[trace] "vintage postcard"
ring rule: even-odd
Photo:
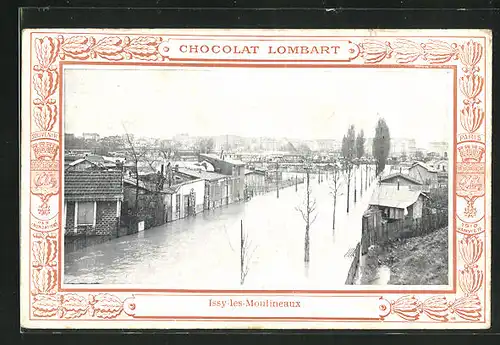
[[[486,329],[490,326],[491,182],[491,33],[484,30],[138,30],[37,30],[25,30],[22,35],[21,327],[41,329],[135,328],[182,329],[250,328],[255,329]]]

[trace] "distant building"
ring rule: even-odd
[[[448,148],[448,143],[446,142],[430,142],[429,145],[429,152],[433,152],[435,153],[441,158],[445,157],[446,152],[447,154]]]
[[[391,138],[390,143],[390,152],[392,156],[408,155],[410,156],[414,155],[417,150],[416,147],[416,143],[415,139],[401,138]]]
[[[389,221],[405,219],[407,217],[415,219],[422,217],[424,202],[427,198],[425,194],[420,190],[414,190],[409,187],[411,186],[399,186],[392,184],[382,184],[375,189],[369,202],[370,207],[380,210],[382,213],[382,218]]]
[[[198,139],[198,138],[190,136],[190,135],[186,133],[182,133],[174,136],[172,141],[176,144],[180,146],[180,148],[184,149],[185,150],[190,150],[194,149],[197,143]]]
[[[274,138],[270,138],[262,137],[259,140],[259,149],[263,151],[279,151],[280,147],[280,145],[279,141]]]
[[[231,135],[221,135],[213,137],[214,143],[214,150],[217,152],[223,151],[243,150],[248,143],[248,141],[243,138],[239,136]]]
[[[82,135],[83,139],[88,140],[95,140],[95,141],[99,140],[100,136],[99,134],[95,133],[83,133]]]
[[[332,151],[336,151],[341,149],[341,142],[337,140],[331,139],[318,139],[320,140],[316,140],[316,146],[319,151],[324,151],[328,152]]]
[[[121,205],[124,195],[122,179],[122,173],[118,171],[92,170],[86,170],[82,171],[67,171],[64,175],[64,217],[63,222],[65,231],[65,235],[97,235],[118,236],[121,212]]]

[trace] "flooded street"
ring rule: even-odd
[[[136,234],[118,238],[104,243],[93,245],[78,251],[65,253],[64,283],[84,283],[149,285],[163,288],[240,289],[240,221],[251,243],[255,249],[243,289],[330,289],[344,285],[352,259],[344,255],[355,246],[361,237],[361,216],[366,208],[376,182],[360,198],[358,189],[358,201],[355,205],[351,194],[351,212],[346,215],[346,190],[345,185],[337,199],[336,230],[332,230],[333,199],[329,187],[330,182],[325,180],[319,185],[316,173],[311,178],[312,195],[317,201],[317,219],[310,227],[310,267],[307,275],[304,266],[304,245],[305,223],[296,207],[304,201],[305,184],[299,184],[297,193],[294,186],[280,190],[279,200],[274,192],[258,196],[245,203],[234,204],[205,212]],[[294,173],[284,177],[296,177]],[[357,184],[361,184],[358,173]]]

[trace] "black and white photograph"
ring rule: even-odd
[[[450,69],[346,68],[304,68],[67,66],[63,70],[63,103],[64,163],[63,180],[64,284],[129,285],[169,289],[328,290],[387,285],[422,286],[449,286],[451,238],[449,226],[449,167],[453,167],[453,77]]]

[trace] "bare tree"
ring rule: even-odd
[[[355,144],[355,148],[357,161],[357,170],[361,170],[360,173],[361,183],[360,194],[362,197],[363,193],[363,182],[362,165],[360,168],[359,162],[360,164],[360,160],[364,155],[365,154],[364,149],[365,142],[366,140],[364,136],[364,131],[361,129],[356,138]],[[355,200],[356,198],[356,186],[355,188]]]
[[[312,195],[312,191],[310,185],[310,169],[306,169],[306,188],[304,200],[302,204],[296,208],[301,214],[304,221],[306,225],[305,230],[304,255],[304,262],[307,270],[310,259],[310,227],[316,219],[317,215],[316,211],[317,205],[316,201]]]
[[[134,164],[135,176],[135,192],[134,211],[135,215],[138,215],[139,209],[139,163],[146,154],[146,150],[142,150],[137,148],[130,134],[126,129],[124,124],[122,123],[126,136],[126,149]]]
[[[339,166],[335,164],[332,173],[331,172],[332,179],[329,185],[330,191],[330,193],[333,197],[334,204],[333,207],[333,211],[332,230],[335,230],[336,211],[337,197],[343,194],[340,191],[343,185],[343,183],[341,179],[341,171]]]
[[[355,149],[356,136],[355,135],[355,128],[352,124],[348,129],[347,134],[343,137],[341,150],[344,162],[344,170],[345,180],[347,184],[347,213],[349,213],[350,195],[350,191],[351,183],[353,172],[353,161],[355,157],[356,150]]]
[[[248,232],[244,232],[243,225],[243,220],[240,220],[240,285],[243,285],[248,274],[249,273],[253,256],[258,247],[257,245],[253,245],[251,239],[250,241]],[[228,240],[229,245],[232,251],[235,252],[235,249],[231,243],[226,227],[224,227],[225,234]]]
[[[248,232],[245,234],[243,227],[243,220],[241,220],[240,225],[240,281],[240,285],[243,285],[244,283],[250,268],[250,263],[255,252],[258,246],[253,246],[251,240],[249,240]]]

